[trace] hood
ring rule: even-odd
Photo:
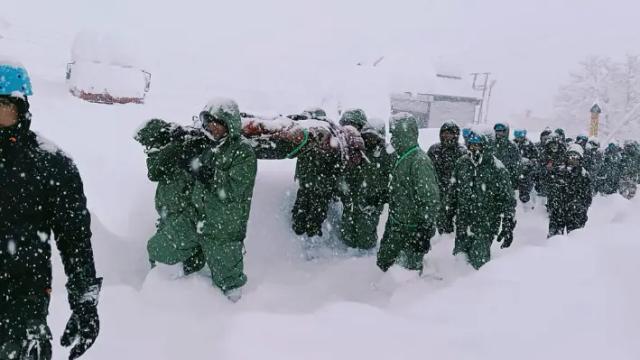
[[[460,127],[452,120],[446,122],[441,126],[439,134],[440,138],[440,142],[443,143],[445,142],[442,136],[444,132],[451,132],[455,134],[457,138],[459,138],[460,132]],[[456,145],[458,141],[459,140],[456,140]]]
[[[367,125],[367,118],[365,112],[361,109],[351,109],[344,112],[341,117],[339,123],[342,126],[348,126],[348,125],[352,126],[360,131]]]
[[[229,133],[229,137],[233,139],[239,138],[241,134],[241,118],[238,105],[234,100],[225,98],[214,98],[204,107],[203,111],[208,112],[210,115],[219,120],[226,126]]]
[[[502,138],[498,138],[494,133],[494,138],[496,142],[505,142],[509,141],[510,129],[510,128],[509,124],[505,122],[500,122],[502,123],[496,123],[494,126],[494,132],[496,127],[501,126],[505,127],[507,135],[506,136]]]
[[[584,155],[584,151],[582,147],[578,144],[577,144],[573,143],[575,144],[570,144],[567,148],[567,153],[575,153],[581,156],[582,158]]]
[[[402,154],[409,149],[418,145],[418,136],[419,134],[417,122],[414,116],[408,113],[399,113],[392,116],[390,120],[390,124],[391,142],[398,154]]]

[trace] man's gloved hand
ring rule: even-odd
[[[431,250],[431,245],[430,241],[435,234],[436,230],[434,225],[425,223],[426,224],[420,224],[417,229],[417,240],[426,254]]]
[[[497,242],[502,242],[501,248],[508,248],[511,244],[513,240],[513,231],[515,228],[516,223],[515,219],[511,216],[505,216],[502,221],[502,229],[497,238]]]
[[[76,294],[70,293],[70,301],[72,310],[72,314],[67,324],[61,339],[61,345],[65,347],[73,346],[70,351],[69,360],[77,359],[85,353],[94,343],[99,333],[100,326],[97,308],[99,292],[101,287],[102,279],[99,277],[94,285],[89,286],[81,295]]]

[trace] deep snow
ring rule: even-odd
[[[376,268],[374,254],[352,254],[330,239],[309,250],[289,229],[289,213],[295,194],[294,161],[260,161],[247,237],[246,271],[250,279],[241,302],[231,305],[202,273],[176,279],[179,268],[162,266],[149,272],[144,246],[154,229],[153,185],[147,180],[143,150],[131,137],[140,124],[155,115],[187,125],[210,96],[240,94],[240,108],[273,111],[279,99],[263,98],[264,93],[233,88],[227,83],[210,85],[197,77],[197,60],[191,69],[182,69],[188,76],[173,79],[170,72],[159,72],[145,106],[106,106],[86,103],[69,95],[64,82],[65,67],[74,33],[70,29],[53,34],[39,23],[28,29],[0,19],[0,50],[26,63],[34,77],[33,122],[35,129],[59,145],[75,159],[83,177],[93,221],[95,261],[105,283],[99,308],[102,321],[101,335],[86,359],[405,359],[427,357],[442,359],[640,359],[640,323],[637,255],[640,249],[635,233],[640,215],[640,198],[628,201],[619,196],[595,199],[587,228],[569,235],[546,239],[546,221],[542,205],[533,210],[518,208],[518,224],[512,249],[494,249],[494,259],[477,273],[460,258],[451,256],[452,236],[435,237],[433,250],[426,258],[426,276],[422,278],[395,268],[385,275]],[[54,253],[54,288],[49,321],[55,337],[59,337],[69,314],[61,264]],[[296,97],[283,99],[282,109],[322,104],[322,98],[308,104],[316,94],[303,93]],[[422,132],[421,143],[425,149],[436,139],[436,131]],[[372,85],[368,91],[373,107],[381,106]],[[56,344],[54,359],[66,359],[65,351]],[[343,91],[357,92],[357,86],[351,83]],[[327,92],[334,85],[320,84]],[[277,85],[274,91],[286,86],[286,81]],[[167,49],[169,57],[179,56]],[[234,77],[242,73],[235,67]]]

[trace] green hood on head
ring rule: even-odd
[[[417,121],[414,116],[408,113],[399,113],[391,116],[390,123],[391,143],[398,154],[402,154],[411,148],[418,145],[418,136],[419,134]]]
[[[144,124],[136,133],[134,137],[135,140],[144,146],[150,148],[163,146],[170,142],[171,138],[171,124],[161,119],[151,119]]]
[[[349,125],[354,127],[360,131],[367,125],[367,118],[365,112],[361,109],[352,109],[346,111],[343,113],[339,122],[341,126],[349,126]]]
[[[234,100],[225,98],[215,98],[210,101],[202,111],[207,112],[212,116],[225,124],[229,133],[229,137],[233,139],[241,137],[241,117],[238,105]]]

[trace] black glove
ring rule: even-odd
[[[102,280],[101,278],[96,280],[96,284],[89,286],[83,294],[79,295],[70,293],[72,313],[61,338],[61,345],[65,347],[73,346],[70,351],[69,360],[77,359],[85,353],[94,343],[99,333],[100,324],[97,310],[98,298]]]
[[[497,238],[497,242],[503,242],[500,248],[508,248],[511,244],[513,240],[513,231],[517,222],[510,216],[503,218],[502,223],[502,229]]]
[[[431,238],[435,235],[436,230],[433,224],[420,224],[417,229],[417,239],[418,243],[425,252],[425,254],[429,252],[431,248],[431,244],[430,242]]]

